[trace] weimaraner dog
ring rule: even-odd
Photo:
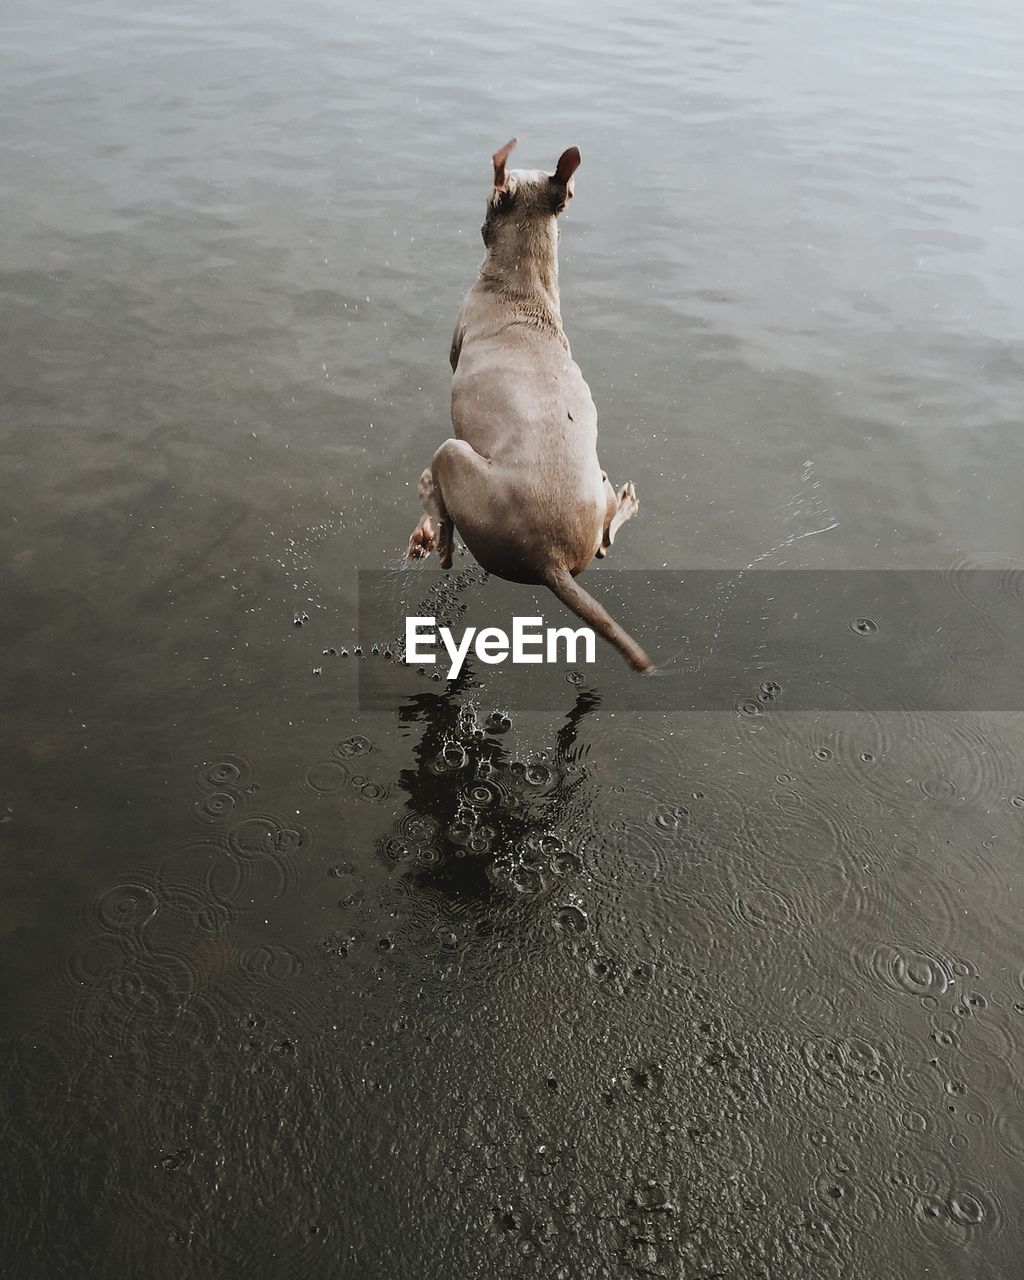
[[[654,670],[648,654],[574,579],[595,556],[604,557],[622,524],[636,514],[639,505],[632,482],[615,491],[598,461],[596,411],[590,390],[572,356],[561,322],[558,280],[557,217],[570,201],[581,152],[573,146],[560,156],[553,176],[539,170],[506,170],[514,138],[493,155],[494,181],[482,229],[486,257],[456,321],[450,356],[453,372],[451,409],[454,437],[441,444],[418,484],[425,511],[409,541],[409,558],[424,556],[436,547],[443,569],[452,566],[455,528],[482,568],[510,581],[545,585],[577,615],[619,649],[635,669],[646,674]]]

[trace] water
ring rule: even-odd
[[[5,1274],[16,1276],[348,1275],[1006,1277],[1020,1268],[1017,1172],[1024,1150],[1024,953],[1017,910],[1024,771],[1020,717],[995,714],[612,715],[591,676],[542,717],[430,684],[396,716],[356,711],[355,642],[356,569],[395,565],[417,515],[415,479],[446,430],[450,325],[477,266],[490,152],[517,132],[522,164],[550,164],[572,143],[584,154],[561,245],[565,325],[600,407],[602,460],[615,482],[635,481],[643,509],[617,540],[610,567],[1019,568],[1023,322],[1016,109],[1024,48],[1015,6],[746,1],[732,6],[380,6],[357,10],[320,3],[138,6],[9,3],[0,62],[4,198],[0,565],[3,743],[0,827]]]

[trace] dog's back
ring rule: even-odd
[[[459,355],[452,382],[451,413],[454,433],[514,479],[531,507],[530,517],[553,531],[570,507],[585,506],[592,516],[583,544],[575,548],[573,558],[587,564],[599,545],[604,486],[596,451],[597,415],[591,392],[577,364],[573,360],[558,317],[527,308],[484,281],[478,281],[467,298],[459,318]],[[578,515],[573,511],[572,526],[578,539]]]

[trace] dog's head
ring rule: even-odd
[[[574,146],[562,152],[552,175],[540,170],[507,170],[506,162],[517,141],[514,137],[493,155],[494,181],[481,231],[485,245],[490,247],[506,228],[514,228],[521,233],[540,220],[552,219],[562,212],[573,195],[573,176],[581,161],[579,149]]]

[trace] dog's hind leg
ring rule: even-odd
[[[631,481],[624,484],[617,495],[605,473],[604,480],[607,501],[607,518],[601,546],[597,552],[598,558],[603,558],[613,543],[618,530],[623,524],[638,513],[639,503],[634,486]]]
[[[441,528],[445,514],[438,500],[432,471],[429,466],[422,473],[418,483],[418,493],[425,510],[409,540],[407,559],[416,559],[425,557],[438,546],[437,531]]]
[[[434,491],[441,517],[438,535],[438,548],[441,567],[446,569],[451,567],[454,546],[455,518],[470,528],[474,528],[490,506],[491,474],[491,462],[472,448],[466,441],[452,438],[443,443],[435,453],[431,466],[434,482]],[[466,538],[466,527],[462,527],[462,535]]]

